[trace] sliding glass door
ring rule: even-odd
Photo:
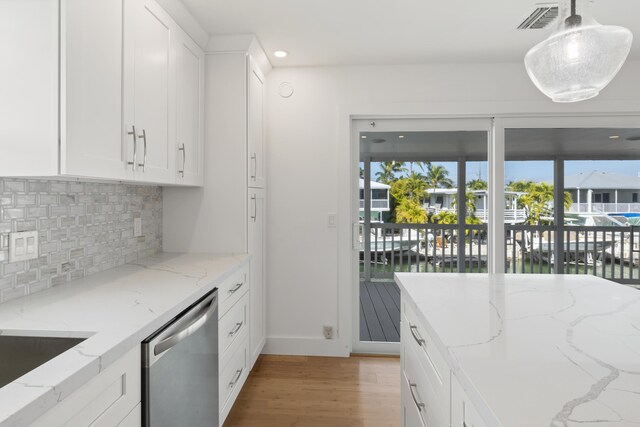
[[[353,176],[353,220],[357,230],[353,256],[354,326],[354,352],[399,353],[400,311],[400,291],[392,279],[395,272],[434,274],[446,272],[487,272],[489,265],[489,230],[491,226],[491,196],[488,172],[488,154],[492,123],[491,119],[417,119],[395,120],[356,120],[353,132],[353,143],[358,145],[359,166]]]

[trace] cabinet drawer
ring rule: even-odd
[[[437,348],[425,329],[421,324],[411,307],[403,300],[402,304],[403,310],[403,315],[401,329],[402,342],[414,350],[430,382],[434,388],[441,405],[448,405],[450,398],[450,369],[448,364]]]
[[[248,316],[249,294],[245,293],[242,297],[219,321],[218,331],[219,335],[219,353],[221,358],[224,358],[225,354],[236,340],[241,336],[248,327]]]
[[[219,390],[220,426],[222,426],[228,414],[248,375],[249,367],[249,340],[246,334],[243,342],[237,349],[227,364],[222,370],[219,377]]]
[[[33,423],[31,427],[48,427],[61,426],[70,427],[74,426],[83,427],[90,425],[94,427],[112,427],[125,419],[141,400],[141,350],[139,345],[129,352],[72,394],[62,402]]]
[[[409,394],[402,397],[403,406],[413,404],[416,409],[418,409],[419,415],[425,425],[429,427],[440,427],[449,426],[450,419],[449,414],[449,400],[444,405],[438,395],[438,389],[430,381],[426,373],[418,359],[420,355],[406,344],[403,344],[402,361],[401,360],[402,372],[402,380],[407,383]]]
[[[454,376],[452,383],[451,400],[451,425],[458,427],[484,427],[486,426],[476,409]]]
[[[401,382],[401,394],[402,408],[401,406],[402,427],[427,427],[422,419],[420,410],[416,405],[411,396],[411,392],[408,382],[403,374]]]
[[[248,279],[248,267],[244,266],[241,270],[233,275],[219,286],[218,296],[219,294],[219,310],[218,308],[219,318],[222,318],[231,307],[249,290]]]
[[[118,424],[117,427],[140,427],[141,425],[142,410],[141,403],[139,403],[127,416],[127,417]]]

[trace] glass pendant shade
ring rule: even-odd
[[[623,65],[630,51],[633,37],[632,33],[627,28],[616,26],[604,26],[595,21],[588,11],[589,0],[561,0],[558,27],[550,37],[532,48],[525,57],[525,64],[529,77],[538,88],[555,102],[573,102],[585,100],[594,97],[611,82]]]

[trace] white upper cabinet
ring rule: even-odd
[[[4,63],[0,70],[0,176],[59,176],[132,181],[174,185],[202,185],[204,55],[199,47],[155,0],[2,0],[0,4],[0,26],[4,29],[0,44]]]
[[[204,103],[204,53],[185,32],[179,31],[176,40],[177,98],[175,150],[177,154],[176,177],[176,183],[187,185],[203,185],[203,179]]]
[[[265,188],[265,159],[264,126],[263,114],[264,108],[264,76],[251,58],[249,64],[248,89],[248,177],[249,187],[258,188]]]
[[[124,137],[130,173],[137,180],[146,182],[165,183],[174,183],[175,153],[171,134],[175,125],[174,113],[175,103],[175,62],[172,39],[177,31],[176,25],[168,14],[153,0],[131,0],[125,2],[124,25]]]
[[[0,40],[0,52],[2,52],[2,64],[0,68],[0,176],[54,175],[58,173],[58,40],[59,25],[57,3],[50,0],[2,0],[0,4],[0,26],[2,33]]]
[[[123,1],[85,0],[67,0],[62,3],[61,38],[61,85],[60,119],[61,129],[61,173],[67,175],[114,179],[126,179],[121,135],[122,129],[122,83]]]

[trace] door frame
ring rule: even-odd
[[[339,123],[338,172],[338,270],[337,274],[338,288],[338,334],[334,350],[336,355],[345,357],[360,349],[354,346],[353,295],[354,260],[353,239],[354,235],[353,218],[354,200],[353,187],[358,191],[357,180],[354,184],[355,177],[359,177],[358,169],[359,155],[358,146],[353,143],[354,128],[353,122],[357,120],[408,119],[443,119],[494,118],[494,129],[503,128],[501,120],[506,119],[549,117],[559,118],[578,117],[637,116],[640,112],[640,101],[606,101],[594,100],[586,103],[568,104],[555,104],[548,101],[540,102],[520,102],[514,101],[498,102],[448,103],[370,104],[340,105],[338,115]],[[491,163],[504,165],[504,132],[495,131],[491,134],[489,152],[490,171]],[[495,204],[501,200],[494,194],[489,207],[497,217],[492,217],[490,222],[496,223],[503,214],[502,209],[492,209]],[[491,274],[502,274],[499,265],[505,261],[496,260],[498,264],[490,265]],[[385,346],[378,351],[372,348],[368,351],[382,354],[391,352],[389,346]],[[504,180],[503,165],[489,180],[500,180],[500,169]],[[500,233],[501,227],[492,229]]]
[[[359,331],[360,327],[360,295],[358,283],[360,279],[359,268],[359,248],[356,250],[356,226],[359,222],[359,164],[361,160],[359,151],[360,137],[360,132],[395,132],[430,131],[487,131],[487,161],[491,145],[493,122],[491,117],[479,118],[390,118],[372,119],[366,118],[353,120],[351,126],[351,146],[355,150],[351,168],[351,187],[352,194],[356,195],[351,202],[351,213],[350,218],[353,225],[352,264],[352,311],[354,315],[352,319],[352,347],[354,353],[400,354],[400,343],[367,341],[360,341]]]

